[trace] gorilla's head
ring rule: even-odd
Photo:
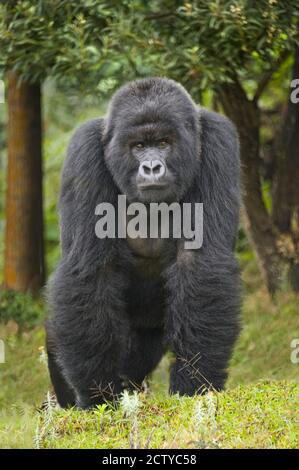
[[[174,81],[162,78],[149,78],[130,83],[119,89],[112,99],[106,121],[106,126],[104,136],[104,150],[106,162],[120,191],[127,196],[130,201],[153,202],[164,202],[179,201],[192,183],[199,157],[199,116],[198,109],[184,88]]]

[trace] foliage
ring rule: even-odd
[[[1,50],[0,71],[11,69],[17,71],[24,80],[39,81],[51,76],[57,78],[61,85],[71,88],[91,89],[98,85],[108,91],[124,80],[152,74],[167,75],[181,81],[187,88],[198,96],[204,90],[235,79],[246,80],[248,89],[255,89],[254,81],[264,75],[286,51],[291,51],[298,38],[297,26],[299,14],[297,0],[263,0],[258,2],[249,0],[162,1],[126,0],[120,1],[90,0],[86,1],[42,0],[35,2],[28,0],[20,0],[13,2],[4,2],[0,7],[0,46]]]
[[[193,95],[199,97],[205,89],[219,87],[223,82],[246,81],[246,86],[250,94],[257,88],[255,81],[264,78],[265,74],[272,69],[277,60],[293,49],[294,45],[298,40],[297,24],[299,15],[297,0],[263,0],[258,2],[249,0],[179,1],[174,2],[169,0],[148,2],[135,0],[129,3],[129,13],[125,17],[120,15],[112,25],[112,31],[116,37],[124,38],[121,43],[124,57],[128,57],[136,76],[151,73],[169,76],[182,82]]]
[[[10,321],[14,321],[21,327],[30,328],[40,323],[44,316],[44,309],[40,301],[32,299],[30,295],[17,292],[10,290],[0,290],[0,322],[5,324]]]
[[[12,2],[5,2],[0,4],[0,46],[1,52],[0,71],[12,70],[17,72],[23,80],[34,82],[43,81],[46,77],[54,76],[60,82],[61,86],[83,88],[92,84],[93,88],[103,76],[107,79],[103,86],[109,88],[113,71],[118,65],[110,62],[106,57],[110,47],[107,35],[103,33],[107,27],[113,11],[118,2],[114,1],[109,2],[94,0],[81,1],[51,0],[40,0],[36,2],[29,0],[19,0]]]

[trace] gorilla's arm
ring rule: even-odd
[[[233,345],[239,330],[238,314],[239,310],[239,273],[233,252],[237,231],[240,200],[239,179],[239,150],[238,139],[234,126],[225,117],[203,110],[201,114],[202,132],[201,140],[202,146],[198,179],[187,198],[188,202],[203,202],[204,212],[204,225],[203,246],[199,251],[179,249],[176,262],[166,273],[167,285],[169,293],[168,311],[165,330],[168,334],[168,343],[177,357],[171,373],[170,391],[190,395],[203,392],[208,388],[222,389],[226,376],[226,369]]]
[[[107,169],[104,160],[102,146],[102,136],[104,128],[104,119],[96,119],[86,122],[77,129],[71,139],[63,169],[59,205],[61,232],[61,243],[63,255],[68,254],[72,251],[72,256],[80,257],[86,248],[86,255],[91,256],[92,250],[99,255],[99,249],[102,256],[109,257],[111,253],[109,240],[97,241],[94,231],[95,223],[95,208],[98,203],[110,202],[114,205],[117,201],[117,190],[110,173]]]
[[[118,264],[115,260],[117,249],[117,240],[110,239],[100,240],[95,236],[95,206],[102,201],[115,204],[117,191],[110,175],[106,168],[103,156],[101,139],[103,124],[103,120],[93,120],[85,124],[78,129],[71,140],[63,172],[60,202],[62,258],[58,267],[50,282],[48,294],[51,316],[47,326],[51,357],[55,357],[57,367],[74,391],[77,405],[83,407],[99,402],[110,394],[119,392],[121,384],[114,379],[118,377],[118,365],[123,355],[124,341],[126,326],[122,296],[125,278],[118,269]]]

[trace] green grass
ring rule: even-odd
[[[17,324],[10,322],[7,327],[0,327],[0,336],[5,342],[5,363],[0,365],[0,448],[28,448],[33,446],[33,440],[38,416],[36,410],[41,404],[49,387],[49,382],[48,375],[44,361],[43,347],[44,341],[44,335],[43,331],[40,327],[28,332],[16,333]]]
[[[210,394],[204,398],[187,398],[169,397],[167,393],[169,360],[165,357],[150,381],[150,391],[146,394],[140,394],[138,400],[139,408],[129,416],[130,399],[125,397],[124,405],[116,409],[101,407],[97,410],[89,413],[72,410],[66,411],[57,410],[50,407],[43,414],[37,411],[50,387],[43,350],[44,336],[41,326],[29,332],[17,332],[17,325],[13,322],[0,328],[0,337],[4,338],[6,347],[6,364],[0,364],[0,448],[43,447],[163,447],[299,447],[298,427],[299,415],[299,365],[292,364],[290,358],[290,341],[299,336],[298,296],[285,292],[278,295],[275,304],[271,303],[264,291],[260,290],[245,297],[243,311],[243,330],[232,358],[226,392],[218,394]]]
[[[280,382],[262,382],[255,385],[240,386],[225,393],[210,393],[203,397],[188,398],[175,396],[169,397],[163,394],[139,394],[138,401],[133,396],[134,406],[130,408],[129,398],[125,396],[121,405],[116,409],[102,406],[91,412],[82,412],[75,410],[62,411],[49,408],[41,418],[35,442],[42,448],[213,448],[284,448],[295,447],[299,444],[298,409],[299,385],[294,383]]]
[[[253,382],[262,379],[287,379],[299,382],[299,366],[292,363],[290,359],[291,351],[290,343],[295,338],[299,338],[299,298],[293,293],[280,293],[276,300],[275,304],[271,303],[266,293],[261,290],[246,297],[243,308],[243,329],[240,338],[237,343],[231,363],[229,379],[227,385],[229,387]]]

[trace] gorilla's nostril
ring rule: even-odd
[[[144,164],[142,167],[143,170],[146,175],[152,174],[151,173],[151,168],[148,166]]]
[[[159,162],[158,164],[157,164],[154,166],[153,166],[152,170],[154,174],[159,174],[161,172],[162,166]]]
[[[163,163],[159,161],[154,161],[152,164],[152,171],[154,176],[159,178],[163,176],[165,173],[165,167]]]
[[[139,173],[143,178],[148,179],[155,179],[159,178],[164,175],[165,171],[165,167],[164,166],[161,162],[156,160],[157,161],[145,161],[141,164],[139,169]]]

